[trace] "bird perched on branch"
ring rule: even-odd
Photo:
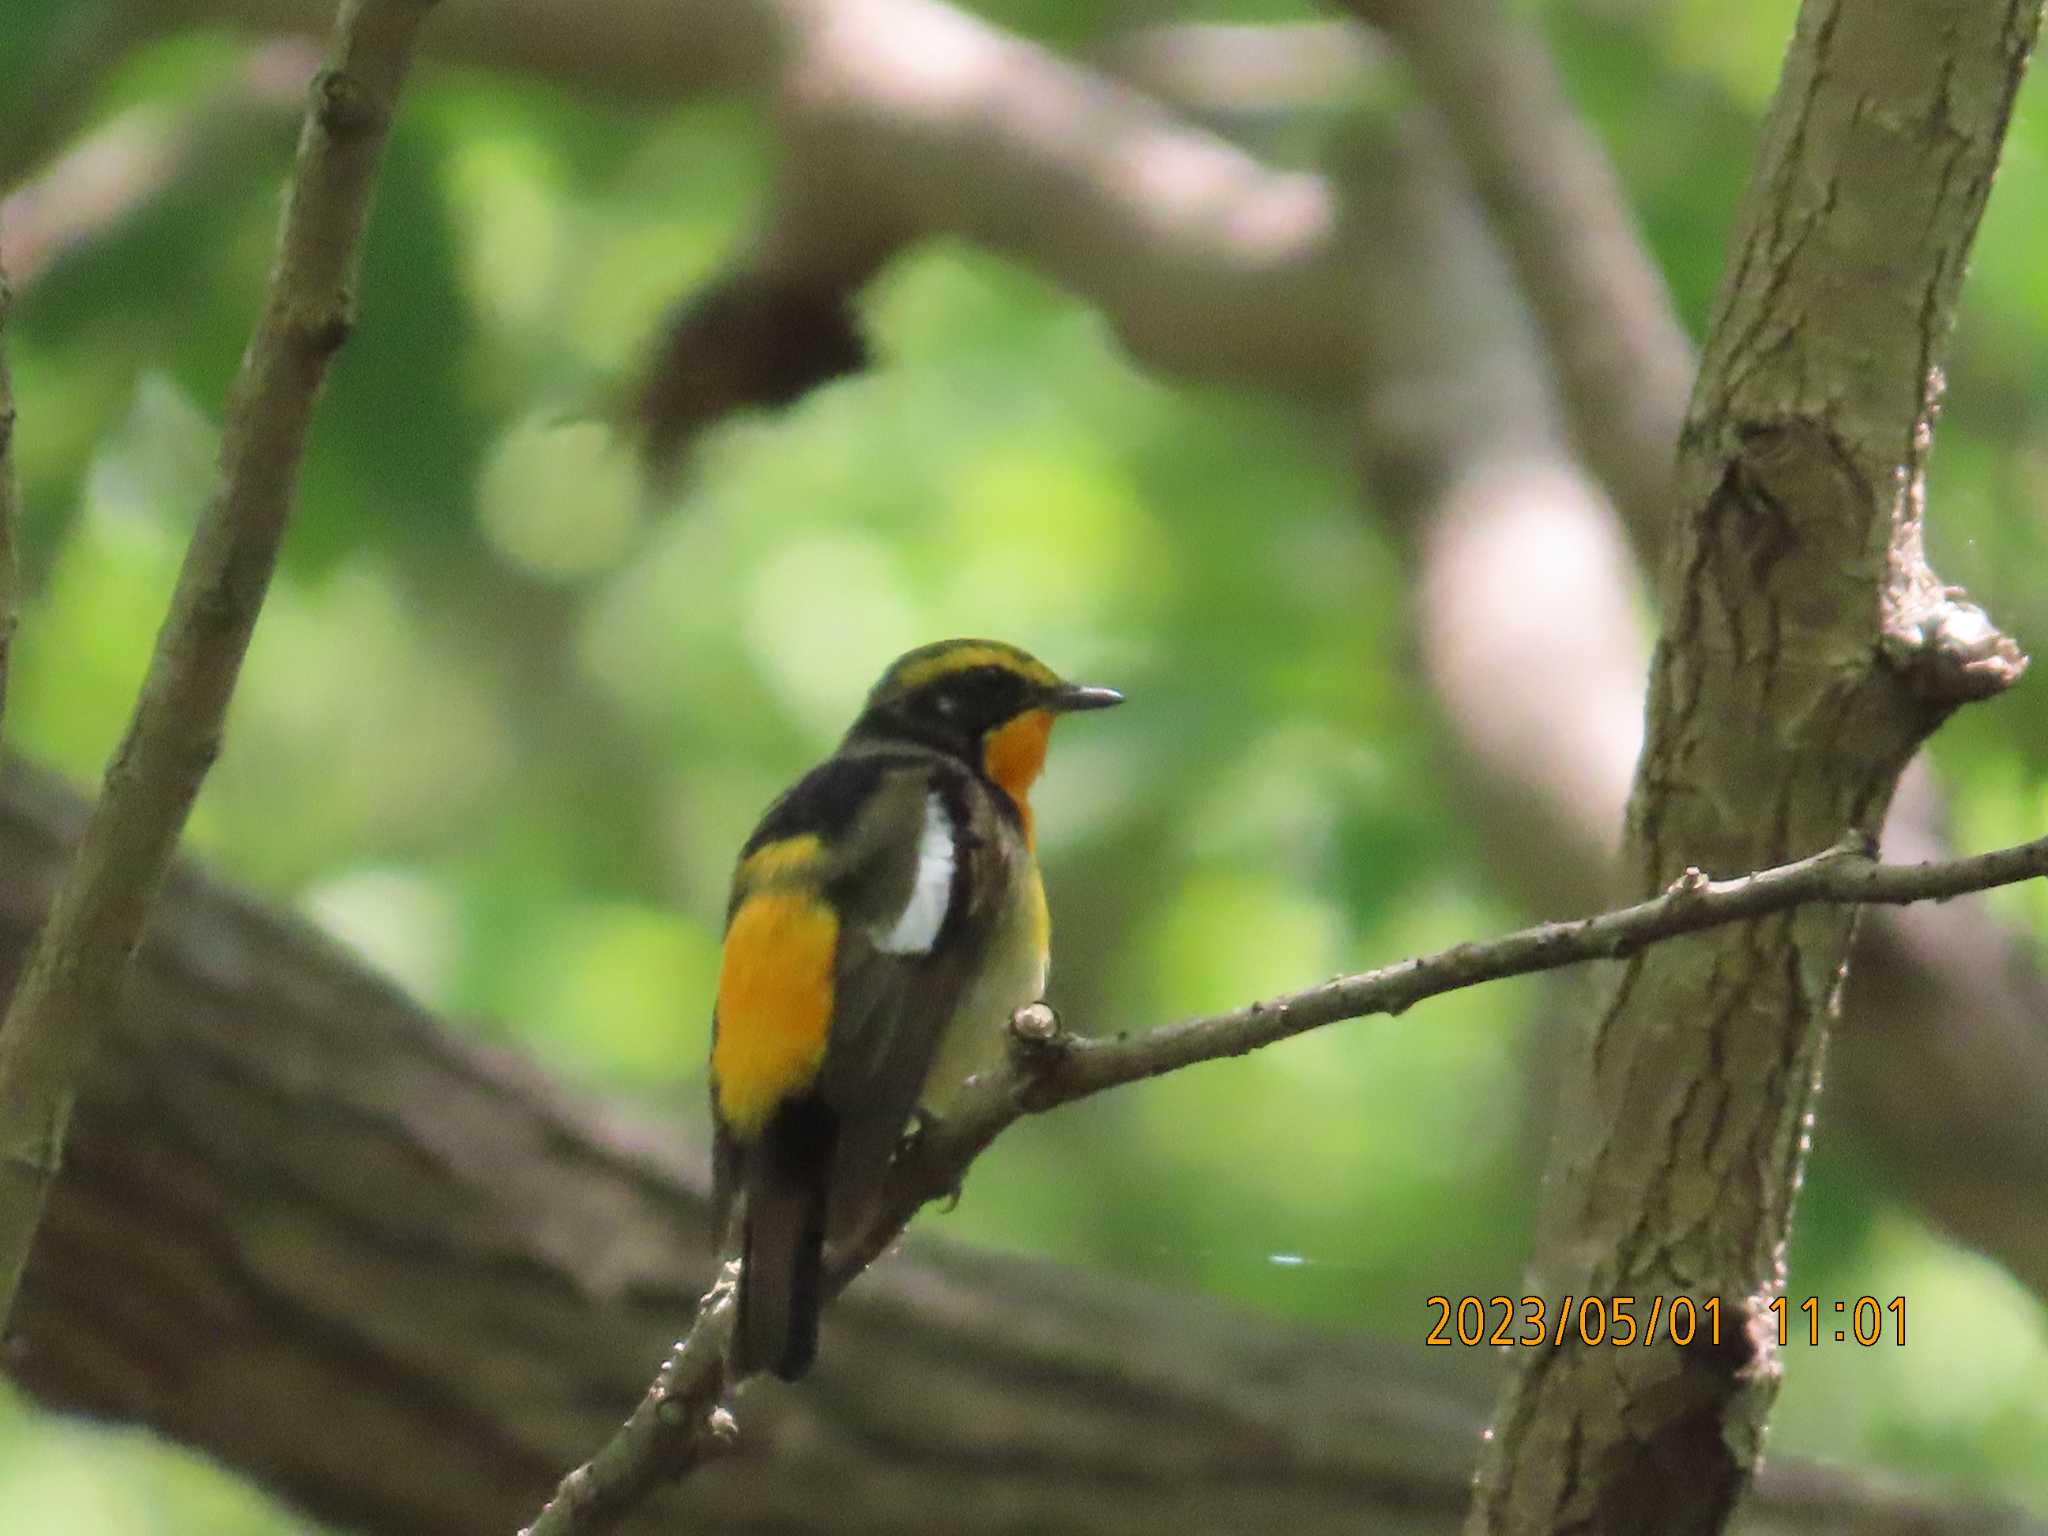
[[[1116,690],[1068,684],[1024,651],[995,641],[953,639],[911,651],[888,668],[838,750],[773,803],[740,852],[728,913],[710,1054],[717,1240],[739,1239],[740,1271],[733,1367],[797,1379],[815,1356],[824,1243],[851,1239],[871,1212],[897,1145],[914,1113],[999,1055],[1010,1013],[1042,996],[1048,961],[1049,915],[1036,859],[1029,791],[1040,773],[1056,716],[1121,703]]]

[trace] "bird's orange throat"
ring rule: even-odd
[[[1019,811],[1028,845],[1035,846],[1033,818],[1028,796],[1031,788],[1043,770],[1054,718],[1050,710],[1029,710],[987,733],[983,740],[985,773],[1008,795]]]

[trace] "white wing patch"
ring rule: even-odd
[[[927,796],[912,890],[903,910],[893,926],[874,941],[880,951],[895,954],[924,954],[932,950],[949,910],[956,863],[956,843],[951,821],[937,792]]]

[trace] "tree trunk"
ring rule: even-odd
[[[1721,874],[1780,863],[1881,828],[1902,769],[1950,709],[2009,685],[2025,666],[2015,647],[1926,567],[1921,544],[1923,473],[1955,298],[2040,16],[2035,0],[1998,0],[1919,10],[1867,0],[1807,0],[1741,219],[1679,455],[1678,506],[1661,595],[1664,620],[1623,860],[1638,891],[1663,889],[1690,867]],[[1469,1531],[1718,1533],[1755,1468],[1778,1375],[1772,1318],[1826,1039],[1854,923],[1849,909],[1814,907],[1658,947],[1628,962],[1568,1078],[1528,1290],[1550,1297],[1689,1297],[1722,1320],[1713,1337],[1624,1351],[1576,1346],[1527,1353],[1501,1403]]]

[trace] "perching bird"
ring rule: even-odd
[[[728,912],[710,1055],[717,1242],[728,1242],[736,1207],[742,1256],[733,1362],[737,1374],[764,1368],[793,1381],[815,1356],[824,1243],[851,1239],[867,1216],[912,1114],[999,1056],[1011,1012],[1043,995],[1050,924],[1035,853],[1029,792],[1041,770],[1056,715],[1121,703],[1116,690],[1067,684],[1026,652],[999,642],[955,639],[912,650],[889,667],[838,750],[777,800],[741,849]]]

